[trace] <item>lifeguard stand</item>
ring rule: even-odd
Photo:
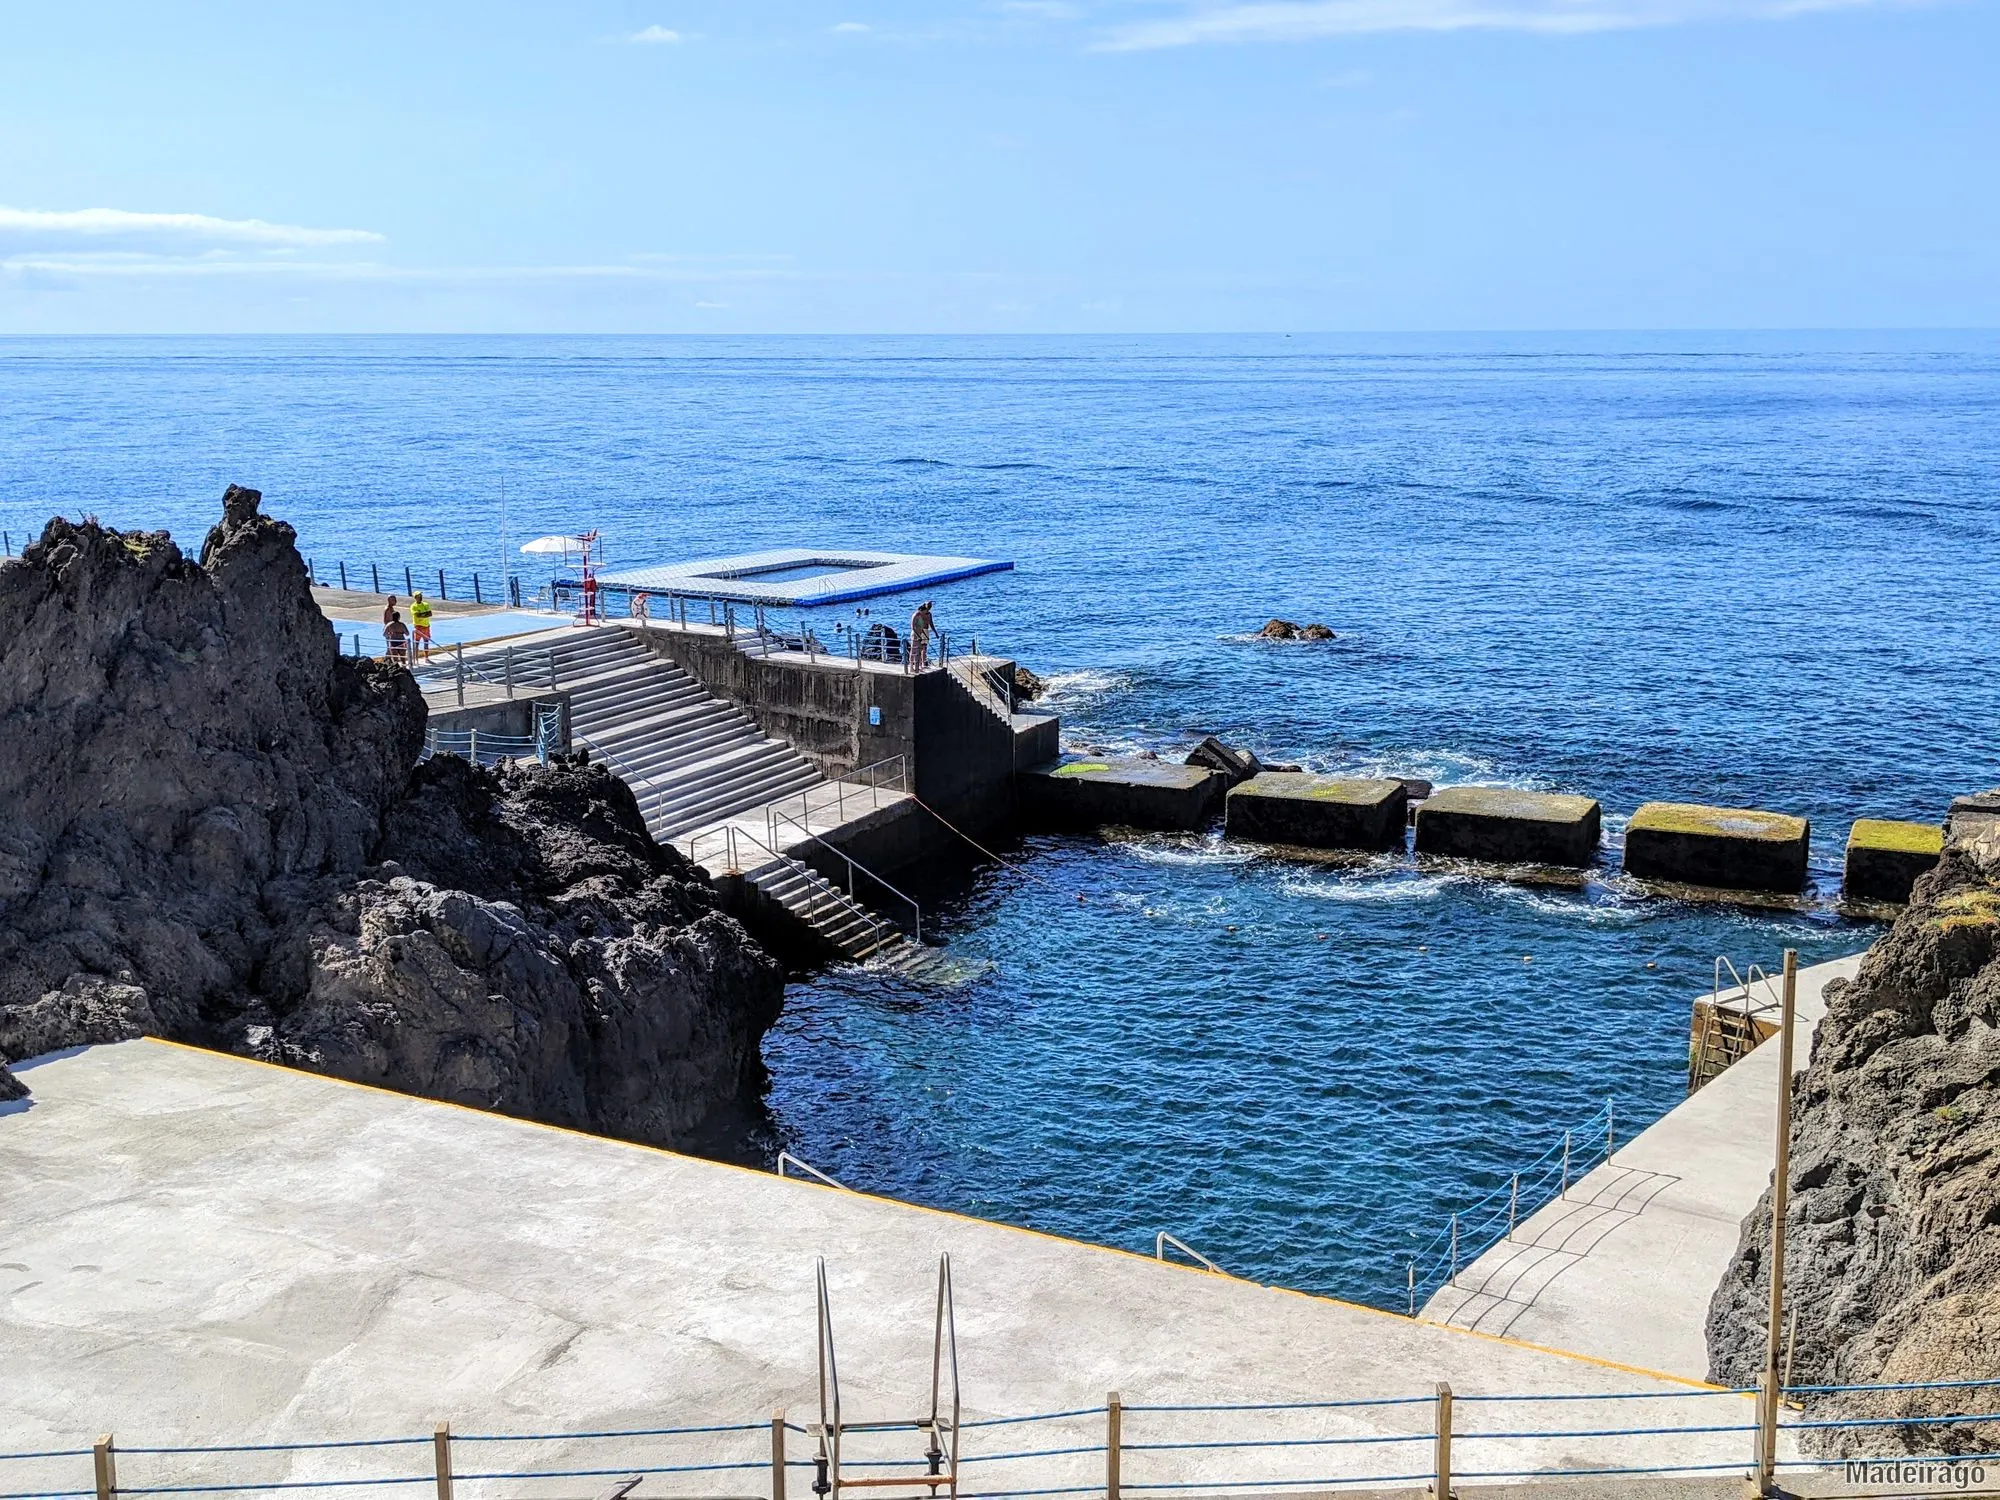
[[[845,1490],[905,1489],[920,1497],[958,1497],[960,1396],[949,1254],[939,1255],[933,1343],[933,1363],[928,1416],[871,1421],[848,1421],[843,1416],[824,1259],[817,1264],[819,1419],[813,1434],[817,1440],[813,1492],[825,1500],[839,1500]],[[842,1441],[845,1434],[896,1432],[915,1432],[927,1440],[922,1456],[926,1472],[908,1476],[844,1476],[842,1466]],[[945,1381],[949,1380],[947,1408]]]

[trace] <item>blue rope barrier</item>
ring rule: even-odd
[[[455,1474],[455,1480],[486,1481],[619,1476],[700,1472],[763,1470],[768,1468],[768,1462],[748,1462],[649,1467],[633,1466],[556,1471],[552,1470]]]
[[[77,1497],[89,1497],[89,1500],[95,1500],[96,1491],[92,1489],[87,1491],[41,1491],[0,1493],[0,1500],[77,1500]]]
[[[1587,1400],[1592,1401],[1613,1401],[1643,1399],[1682,1399],[1726,1396],[1747,1397],[1756,1395],[1756,1388],[1717,1388],[1668,1391],[1626,1392],[1600,1394],[1586,1393],[1567,1393],[1536,1395],[1466,1395],[1454,1397],[1454,1404],[1483,1403],[1520,1403]]]
[[[1123,1451],[1172,1451],[1206,1449],[1245,1449],[1302,1446],[1333,1446],[1434,1441],[1435,1433],[1379,1436],[1375,1435],[1290,1439],[1201,1441],[1173,1443],[1121,1443]]]
[[[453,1441],[493,1443],[557,1441],[669,1436],[760,1431],[768,1430],[768,1423],[750,1423],[646,1429],[517,1434],[452,1434]]]
[[[1380,1407],[1433,1403],[1436,1398],[1430,1395],[1408,1397],[1271,1403],[1128,1405],[1122,1409],[1127,1413],[1172,1413],[1229,1411],[1269,1411]]]
[[[1016,1497],[1073,1494],[1094,1494],[1103,1492],[1103,1485],[1059,1487],[989,1492],[961,1493],[958,1500],[1011,1500]]]
[[[421,1476],[350,1479],[275,1481],[218,1485],[188,1485],[140,1487],[119,1485],[119,1494],[197,1494],[316,1488],[382,1486],[406,1484],[435,1484],[435,1474],[426,1474]]]
[[[1831,1429],[1911,1426],[1937,1426],[1964,1423],[1983,1423],[2000,1422],[2000,1411],[1996,1413],[1917,1417],[1851,1419],[1786,1422],[1781,1424],[1781,1430]]]
[[[1121,1481],[1121,1490],[1178,1490],[1199,1489],[1213,1492],[1249,1488],[1280,1488],[1317,1489],[1340,1485],[1397,1483],[1432,1479],[1434,1474],[1425,1473],[1369,1475],[1346,1477],[1266,1480],[1236,1480],[1223,1484],[1212,1480],[1198,1481],[1134,1483]]]
[[[147,1455],[180,1455],[212,1453],[277,1452],[346,1449],[398,1446],[431,1446],[433,1437],[406,1438],[359,1439],[288,1443],[138,1447],[120,1446],[117,1451],[122,1454]]]
[[[960,1463],[993,1462],[1044,1457],[1102,1453],[1106,1449],[1104,1444],[1096,1444],[1039,1450],[1027,1450],[1010,1453],[965,1455],[961,1458]]]
[[[79,1457],[92,1456],[93,1449],[80,1449],[78,1450],[55,1450],[13,1453],[0,1453],[0,1461]]]
[[[1725,1463],[1553,1470],[1547,1469],[1507,1471],[1454,1471],[1453,1479],[1545,1478],[1580,1477],[1609,1475],[1663,1474],[1732,1471],[1743,1471],[1747,1466],[1743,1459]]]
[[[963,1429],[1040,1422],[1086,1416],[1102,1416],[1107,1408],[1095,1407],[1023,1416],[982,1419],[961,1423]],[[1127,1411],[1140,1409],[1128,1407]]]
[[[1836,1385],[1800,1385],[1783,1387],[1786,1394],[1893,1391],[1981,1388],[2000,1386],[2000,1378],[1974,1380],[1910,1383]]]
[[[1454,1441],[1580,1438],[1596,1438],[1616,1436],[1640,1436],[1755,1432],[1756,1424],[1739,1425],[1711,1425],[1630,1429],[1513,1432],[1454,1432]]]

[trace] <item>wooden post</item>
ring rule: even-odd
[[[1452,1393],[1448,1383],[1438,1382],[1436,1389],[1435,1443],[1435,1475],[1431,1491],[1437,1500],[1452,1500],[1451,1440],[1452,1436]]]
[[[773,1410],[771,1421],[771,1453],[772,1459],[771,1500],[786,1500],[786,1413],[784,1407]]]
[[[448,1424],[440,1424],[434,1430],[434,1452],[437,1500],[453,1500],[453,1483],[450,1428]]]
[[[1106,1500],[1120,1500],[1122,1445],[1122,1400],[1119,1392],[1112,1391],[1107,1394],[1106,1417]]]
[[[1797,950],[1784,950],[1779,1046],[1775,1152],[1772,1184],[1766,1355],[1759,1390],[1759,1424],[1754,1492],[1759,1495],[1773,1494],[1775,1483],[1777,1420],[1782,1393],[1782,1319],[1785,1279],[1785,1234],[1788,1209],[1791,1120],[1791,1090],[1797,998]]]
[[[101,1436],[93,1446],[95,1485],[97,1500],[114,1500],[118,1492],[117,1486],[114,1435],[107,1433]]]

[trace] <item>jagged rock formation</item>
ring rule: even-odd
[[[67,1046],[150,1034],[197,1042],[423,1094],[662,1144],[678,1141],[759,1074],[758,1040],[778,1012],[781,972],[724,913],[692,867],[648,838],[629,789],[603,769],[576,765],[486,771],[446,757],[418,764],[426,709],[407,673],[341,656],[311,597],[292,529],[260,514],[258,492],[231,487],[197,564],[162,533],[131,534],[56,519],[0,578],[0,801],[12,814],[0,829],[0,1099],[19,1084],[3,1063]]]
[[[1794,1384],[1912,1383],[2000,1378],[2000,830],[1999,826],[1951,841],[1938,867],[1918,883],[1910,906],[1868,956],[1854,982],[1828,986],[1828,1013],[1817,1029],[1810,1064],[1794,1085],[1795,1123],[1787,1233],[1787,1303],[1798,1310]],[[1771,1209],[1768,1193],[1746,1223],[1736,1257],[1712,1299],[1707,1330],[1712,1379],[1754,1385],[1763,1361]],[[1937,1417],[1994,1410],[2000,1388],[1977,1390],[1853,1393],[1808,1401],[1812,1417]],[[1992,1428],[1948,1424],[1821,1432],[1820,1447],[1831,1453],[1990,1452]]]

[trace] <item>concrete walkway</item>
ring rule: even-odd
[[[429,1473],[431,1424],[448,1420],[461,1436],[745,1423],[743,1430],[671,1437],[456,1444],[460,1474],[732,1462],[746,1469],[650,1479],[642,1495],[769,1494],[769,1415],[776,1405],[815,1420],[814,1258],[826,1257],[847,1417],[914,1416],[928,1401],[936,1256],[952,1254],[966,1420],[1070,1411],[1046,1423],[968,1429],[967,1490],[1102,1486],[1105,1392],[1123,1392],[1127,1486],[1378,1478],[1411,1489],[1430,1469],[1434,1382],[1454,1387],[1461,1473],[1744,1461],[1748,1435],[1681,1430],[1748,1422],[1747,1401],[1604,1362],[1204,1273],[1129,1254],[151,1041],[85,1049],[22,1067],[35,1098],[0,1109],[0,1452],[76,1448],[115,1431],[126,1486]],[[134,1445],[417,1437],[422,1446],[220,1455],[141,1455]],[[89,1488],[89,1461],[74,1457],[0,1466],[0,1491]],[[602,1494],[610,1481],[543,1482],[460,1479],[462,1496]],[[1383,1401],[1409,1403],[1247,1411],[1139,1410],[1185,1403]],[[849,1451],[910,1460],[919,1440],[901,1433]],[[1145,1444],[1277,1439],[1295,1446],[1160,1449]],[[1603,1439],[1541,1435],[1639,1427],[1670,1429],[1663,1435]],[[1009,1460],[996,1455],[1073,1447],[1090,1451]],[[1496,1395],[1581,1399],[1479,1403]]]
[[[1426,1302],[1420,1316],[1458,1327],[1500,1333],[1696,1379],[1706,1378],[1705,1320],[1713,1291],[1738,1246],[1742,1222],[1769,1185],[1773,1164],[1778,1038],[1772,1037],[1634,1139],[1474,1262]],[[1814,1025],[1825,1012],[1823,988],[1834,977],[1853,977],[1862,960],[1857,956],[1801,969],[1794,1064],[1804,1069]],[[1776,1022],[1780,1001],[1775,983],[1752,987],[1752,1012]]]

